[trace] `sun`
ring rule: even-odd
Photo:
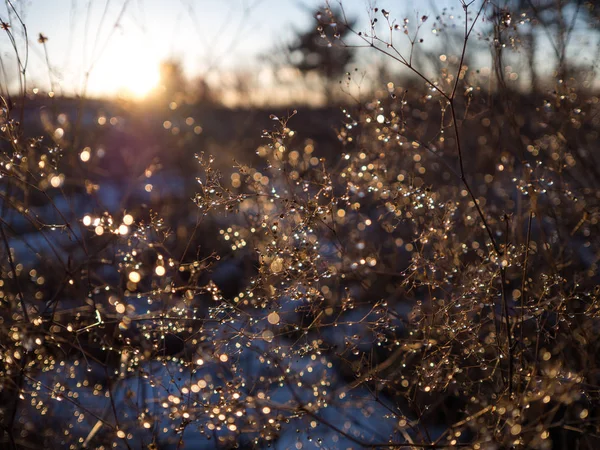
[[[119,87],[117,92],[138,99],[145,98],[158,84],[160,80],[160,74],[157,65],[153,64],[142,64],[130,69],[121,79],[121,84]]]
[[[89,92],[102,96],[110,96],[117,95],[137,100],[147,97],[160,81],[160,63],[154,55],[149,55],[144,52],[125,51],[112,53],[103,59],[102,63],[97,65],[90,74],[89,85]]]

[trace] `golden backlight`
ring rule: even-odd
[[[104,60],[95,67],[90,75],[88,89],[90,93],[109,95],[115,94],[133,99],[141,100],[148,96],[157,86],[160,80],[159,63],[155,56],[147,55],[142,52],[129,51],[128,49],[118,54],[112,54],[110,59]]]

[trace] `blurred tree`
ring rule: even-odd
[[[160,70],[159,96],[163,98],[168,102],[174,101],[178,103],[184,98],[187,91],[188,82],[183,70],[181,62],[172,58],[161,63]]]
[[[178,104],[184,103],[208,104],[213,105],[219,102],[217,93],[208,81],[206,75],[199,75],[190,80],[185,74],[181,61],[174,59],[170,59],[161,63],[160,70],[160,80],[158,88],[158,97],[167,104],[174,102]]]
[[[315,15],[316,27],[304,32],[299,32],[294,42],[287,46],[287,51],[289,63],[304,75],[315,73],[322,77],[325,98],[327,102],[331,102],[334,97],[333,83],[337,83],[339,79],[345,72],[347,66],[353,59],[355,55],[355,49],[344,45],[343,41],[350,33],[355,23],[354,19],[339,21],[335,18],[340,16],[340,11],[328,9],[323,13],[319,12]]]
[[[213,105],[218,103],[218,97],[215,91],[208,82],[205,77],[200,76],[196,78],[195,83],[194,95],[195,97],[195,102],[200,104],[207,105]]]
[[[598,29],[594,26],[600,16],[600,9],[594,2],[581,0],[509,0],[501,7],[495,8],[494,17],[495,27],[516,27],[517,23],[527,19],[530,25],[526,31],[519,30],[519,40],[523,45],[530,78],[530,87],[533,92],[539,90],[539,62],[535,62],[539,55],[539,42],[542,37],[548,41],[549,48],[556,60],[555,71],[559,79],[565,79],[575,74],[576,70],[572,68],[566,58],[568,45],[573,42],[574,32],[577,28],[581,29],[585,27],[587,32],[593,32]],[[501,47],[497,47],[497,57],[501,52]]]

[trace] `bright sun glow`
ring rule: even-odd
[[[157,85],[160,79],[159,62],[156,55],[142,50],[138,47],[131,45],[118,52],[114,52],[111,57],[101,61],[92,71],[89,82],[89,93],[104,95],[120,95],[137,99],[141,99],[148,95]]]
[[[136,66],[136,68],[129,71],[125,74],[121,80],[121,85],[117,84],[117,91],[136,98],[144,98],[150,91],[156,87],[159,81],[160,77],[158,68],[154,65],[147,65],[146,67],[142,66]]]

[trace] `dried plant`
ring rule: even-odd
[[[263,132],[264,144],[257,148],[260,164],[237,163],[228,180],[215,158],[197,151],[195,195],[182,205],[163,204],[163,210],[103,205],[109,193],[95,180],[91,165],[105,166],[88,136],[66,118],[46,120],[50,136],[33,139],[7,99],[2,110],[0,169],[0,362],[0,423],[6,448],[321,448],[596,448],[599,443],[599,347],[594,337],[600,326],[598,263],[599,178],[597,173],[598,101],[593,82],[583,85],[575,77],[555,79],[553,88],[520,93],[505,77],[506,41],[515,45],[531,18],[524,13],[514,22],[510,12],[488,1],[461,3],[459,13],[395,21],[390,12],[372,6],[366,32],[346,20],[343,5],[325,8],[317,14],[322,25],[333,29],[323,39],[341,39],[338,25],[355,34],[341,45],[362,46],[385,55],[421,80],[408,90],[390,81],[380,97],[346,109],[337,134],[341,153],[322,148],[318,141],[299,139],[292,125],[302,117],[271,117],[273,126]],[[423,32],[450,36],[452,20],[461,25],[461,47],[440,58],[439,73],[428,74],[420,47]],[[467,61],[473,40],[488,44],[496,69],[478,75]],[[160,168],[155,162],[138,170],[143,184]],[[174,133],[174,120],[164,127],[172,139],[182,139],[184,124]],[[569,74],[569,59],[561,56],[556,76]],[[193,120],[186,120],[191,135],[202,131]],[[403,52],[397,39],[408,39],[408,52]]]

